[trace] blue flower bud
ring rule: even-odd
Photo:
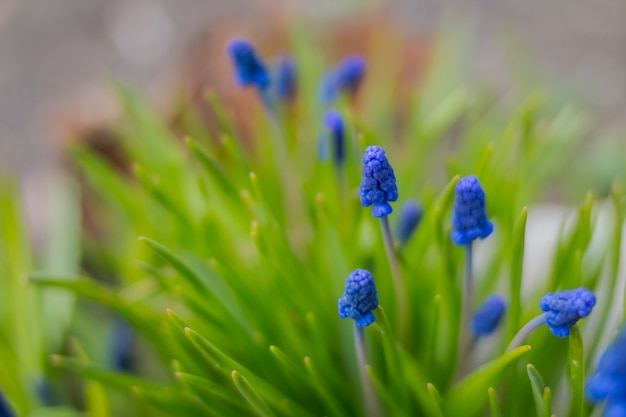
[[[330,110],[325,114],[324,123],[330,134],[330,138],[333,145],[335,162],[340,165],[344,162],[346,157],[345,146],[345,127],[343,118],[340,113],[334,110]]]
[[[365,59],[361,56],[355,55],[351,55],[346,57],[338,68],[338,81],[341,89],[351,94],[356,94],[364,76],[367,65]]]
[[[453,210],[451,240],[457,245],[466,245],[479,238],[483,239],[489,236],[493,230],[493,224],[487,219],[485,203],[485,193],[477,177],[473,176],[468,176],[461,179],[457,184],[455,190],[456,195]]]
[[[122,321],[118,321],[112,329],[110,343],[111,343],[110,354],[111,362],[115,369],[128,372],[133,370],[135,359],[133,352],[135,343],[135,331],[130,325]]]
[[[240,87],[255,86],[260,90],[265,90],[270,84],[270,79],[267,71],[262,61],[257,56],[251,44],[246,41],[240,39],[236,39],[231,41],[228,47],[228,51],[235,67],[235,81]]]
[[[278,60],[276,75],[276,95],[278,99],[287,102],[291,102],[295,99],[297,92],[297,74],[295,62],[290,56],[283,56]]]
[[[340,64],[327,72],[322,81],[320,89],[320,99],[322,103],[328,105],[333,103],[341,92],[345,92],[352,95],[356,94],[364,76],[366,68],[366,62],[363,57],[356,55],[350,55],[343,60]]]
[[[369,271],[362,269],[355,269],[347,278],[344,293],[338,301],[338,307],[340,318],[351,318],[356,321],[356,325],[364,327],[369,325],[375,321],[375,315],[371,312],[378,307],[378,297],[373,276]]]
[[[593,293],[584,287],[572,290],[568,290],[555,293],[548,293],[541,299],[540,306],[541,310],[546,312],[546,323],[549,327],[551,332],[558,337],[567,337],[570,332],[570,327],[577,323],[578,320],[590,314],[596,302],[596,299]]]
[[[474,313],[472,317],[471,326],[472,333],[476,336],[484,336],[493,332],[499,323],[505,311],[506,304],[504,297],[498,294],[494,294],[485,300],[485,301]]]
[[[0,391],[0,417],[15,417],[15,414],[13,410],[6,399],[1,389]]]
[[[609,399],[621,398],[626,404],[626,357],[624,353],[626,350],[626,327],[624,327],[610,345],[609,345],[600,358],[595,373],[587,380],[585,388],[585,393],[588,400],[593,403],[597,403]]]
[[[381,148],[377,146],[368,146],[363,157],[362,162],[364,163],[362,180],[360,186],[359,193],[361,202],[364,207],[374,205],[372,213],[374,217],[385,217],[394,211],[388,202],[395,202],[398,198],[398,192],[396,184],[396,180],[394,172],[385,155],[385,151]]]
[[[423,215],[423,210],[419,203],[412,201],[407,201],[401,206],[397,226],[396,233],[398,241],[402,246],[406,244],[420,223]]]

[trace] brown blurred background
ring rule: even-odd
[[[527,63],[526,74],[530,81],[539,80],[571,90],[588,103],[601,121],[619,125],[626,111],[626,2],[622,0],[525,0],[451,0],[444,2],[433,0],[401,0],[389,2],[317,0],[281,1],[255,0],[0,0],[0,170],[12,169],[36,178],[54,164],[56,146],[74,119],[96,122],[106,117],[112,107],[102,81],[110,77],[137,88],[158,103],[184,75],[182,63],[187,62],[194,45],[213,27],[253,25],[263,29],[273,24],[267,15],[287,17],[296,12],[325,22],[332,17],[349,18],[357,3],[361,9],[379,9],[401,30],[426,36],[437,31],[443,21],[457,21],[470,25],[477,38],[471,43],[472,55],[471,76],[503,88],[507,88],[507,73],[516,68],[516,60]]]

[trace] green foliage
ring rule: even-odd
[[[116,86],[125,116],[110,129],[125,165],[117,166],[105,155],[78,144],[68,152],[82,181],[85,210],[94,225],[82,233],[84,275],[78,278],[75,269],[79,251],[75,213],[51,220],[54,229],[69,230],[68,236],[55,232],[53,262],[34,266],[13,187],[5,181],[0,191],[0,235],[2,271],[0,353],[0,386],[20,411],[34,416],[81,415],[66,408],[37,409],[30,375],[47,372],[54,382],[73,374],[83,380],[81,400],[67,399],[72,404],[82,403],[91,417],[144,415],[157,416],[348,416],[367,415],[350,321],[338,319],[337,304],[348,272],[362,266],[375,275],[381,305],[375,312],[376,322],[364,330],[369,363],[364,369],[387,416],[529,416],[550,416],[553,390],[570,390],[553,409],[579,416],[592,413],[583,403],[584,358],[596,357],[599,337],[613,329],[589,326],[573,328],[569,346],[542,327],[522,346],[506,352],[504,348],[523,323],[539,313],[538,301],[545,292],[585,285],[592,289],[617,286],[624,196],[616,185],[612,191],[614,233],[597,232],[595,225],[604,200],[589,193],[561,233],[553,254],[545,253],[546,274],[524,284],[525,244],[528,217],[551,189],[567,183],[574,155],[585,128],[585,114],[571,104],[556,106],[534,93],[514,105],[495,101],[435,62],[422,86],[414,90],[409,107],[398,110],[380,87],[394,74],[371,70],[362,92],[360,108],[346,101],[337,104],[349,122],[346,166],[340,168],[315,157],[322,112],[314,106],[315,81],[321,76],[314,56],[322,52],[300,34],[295,41],[303,78],[302,96],[294,109],[281,108],[278,116],[264,115],[259,107],[246,116],[254,128],[250,143],[245,143],[229,111],[215,94],[207,95],[207,104],[218,124],[206,127],[189,107],[179,135],[133,93]],[[481,355],[458,353],[463,252],[448,239],[454,187],[461,175],[477,174],[486,190],[488,211],[497,228],[488,241],[475,243],[480,262],[475,274],[477,304],[496,290],[508,294],[508,311],[497,333],[472,345]],[[418,199],[426,210],[421,225],[406,247],[396,249],[406,290],[407,316],[400,318],[379,224],[358,201],[361,151],[369,144],[383,145],[396,172],[401,200]],[[132,373],[116,371],[108,358],[110,323],[121,319],[132,325],[140,339]],[[73,310],[70,294],[82,299],[71,330],[77,341],[69,348],[59,343],[68,335],[53,323],[65,323]],[[608,295],[598,292],[597,324],[612,314]],[[46,370],[42,359],[52,353],[54,371]],[[391,128],[398,112],[410,122]],[[454,48],[441,62],[454,66]],[[21,278],[37,268],[45,272],[30,274],[30,286]],[[46,323],[47,333],[32,330],[37,323]],[[32,300],[36,292],[47,300],[42,305]],[[604,250],[592,252],[593,241]],[[407,331],[397,328],[404,321]]]

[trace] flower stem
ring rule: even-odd
[[[513,338],[507,347],[505,351],[509,351],[521,345],[531,332],[540,326],[545,323],[545,313],[534,318],[521,328]]]
[[[366,411],[366,415],[370,417],[381,417],[382,415],[380,405],[372,382],[366,370],[366,366],[368,366],[365,344],[364,327],[358,326],[355,322],[354,326],[355,342],[356,351],[359,367],[359,371],[361,378],[364,394]]]
[[[465,245],[465,273],[463,286],[462,303],[462,309],[459,332],[459,348],[457,369],[461,369],[463,366],[462,361],[468,354],[468,350],[471,344],[471,339],[469,327],[472,314],[473,296],[473,260],[472,242],[470,242]]]
[[[400,263],[395,249],[388,219],[388,215],[381,218],[381,223],[385,246],[393,280],[396,298],[397,312],[398,334],[400,340],[405,340],[407,314],[406,303],[406,293],[404,283],[402,279],[400,268]]]

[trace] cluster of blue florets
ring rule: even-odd
[[[350,55],[344,59],[341,63],[327,73],[322,82],[320,94],[320,98],[323,104],[329,105],[336,101],[341,92],[346,92],[352,95],[356,94],[364,76],[366,68],[366,62],[363,57],[356,55]]]
[[[493,332],[499,323],[505,311],[506,305],[504,297],[498,294],[494,294],[485,300],[485,301],[474,313],[472,317],[471,326],[472,333],[476,336],[484,336]]]
[[[485,193],[477,177],[473,176],[468,176],[461,179],[457,184],[455,190],[456,196],[453,209],[453,214],[451,238],[454,243],[458,245],[466,245],[479,238],[483,239],[490,235],[493,231],[493,224],[487,219],[485,201]]]
[[[368,146],[362,159],[363,165],[363,175],[359,190],[360,200],[363,206],[366,207],[373,205],[373,216],[378,217],[384,217],[390,214],[393,210],[391,206],[388,202],[395,202],[398,198],[398,191],[394,172],[385,155],[385,151],[381,148],[377,146]]]
[[[572,290],[567,290],[555,293],[548,292],[541,300],[540,305],[541,310],[545,312],[545,320],[550,329],[553,334],[559,337],[567,337],[570,333],[570,327],[577,323],[577,321],[590,314],[596,302],[596,297],[591,291],[581,286],[580,288]]]
[[[262,91],[267,89],[270,85],[270,78],[267,70],[261,59],[257,56],[254,49],[251,44],[246,41],[239,39],[235,39],[229,43],[228,51],[234,64],[235,70],[235,80],[238,85],[242,87],[251,86],[255,86]]]
[[[591,375],[586,384],[585,391],[587,399],[593,403],[598,403],[606,400],[604,415],[612,417],[626,416],[626,354],[626,326],[619,333],[615,339],[602,355],[598,363],[595,373]]]
[[[352,318],[358,326],[367,326],[375,321],[375,317],[372,312],[378,307],[378,296],[373,277],[369,271],[362,269],[357,269],[348,276],[343,294],[338,301],[338,307],[340,318]]]

